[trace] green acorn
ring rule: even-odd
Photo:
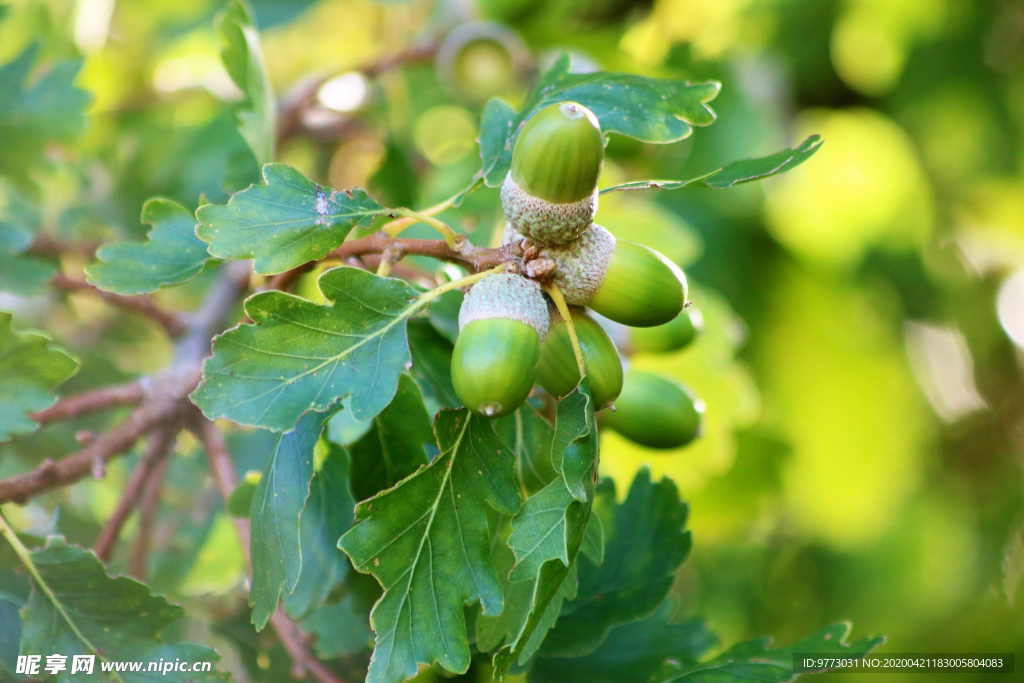
[[[692,308],[683,310],[677,317],[665,324],[647,328],[635,328],[630,331],[630,343],[634,351],[642,353],[667,353],[683,349],[691,343],[702,333],[704,323],[702,315],[699,310]]]
[[[522,40],[509,28],[501,24],[489,22],[470,22],[461,25],[450,32],[438,49],[436,64],[439,78],[444,86],[456,97],[474,103],[482,103],[492,97],[516,88],[529,66],[529,52]]]
[[[622,388],[623,380],[622,363],[617,348],[602,327],[581,308],[572,308],[571,313],[587,372],[588,380],[597,410],[605,408],[617,398]],[[537,369],[537,383],[552,395],[559,398],[571,393],[581,380],[567,326],[555,310],[552,315],[549,331],[542,345],[540,359]]]
[[[452,357],[452,381],[457,395],[470,410],[489,417],[499,417],[513,412],[528,396],[535,380],[541,342],[548,332],[549,316],[546,302],[538,284],[519,275],[503,273],[488,276],[476,284],[466,295],[459,313],[459,332]]]
[[[655,374],[631,369],[626,373],[622,392],[614,404],[614,411],[604,412],[604,424],[636,443],[652,449],[672,449],[684,446],[701,435],[704,403],[690,394],[688,390],[676,382]]]
[[[537,113],[526,123],[519,135],[513,151],[512,167],[502,186],[501,195],[505,217],[516,231],[540,244],[559,245],[569,243],[585,232],[592,222],[597,209],[597,182],[603,164],[604,150],[603,139],[596,116],[587,108],[573,101],[549,105]]]

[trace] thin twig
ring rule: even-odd
[[[141,581],[145,581],[151,544],[153,526],[160,498],[160,492],[165,474],[170,461],[165,457],[158,460],[146,482],[145,489],[142,494],[139,518],[139,526],[129,565],[129,571],[130,575]]]
[[[144,488],[151,479],[157,465],[165,460],[174,442],[174,431],[170,429],[160,429],[152,434],[147,444],[146,449],[136,466],[122,495],[117,508],[105,526],[94,546],[95,553],[101,561],[106,562],[110,557],[124,524],[133,510],[137,506]]]
[[[186,330],[186,325],[177,315],[161,308],[149,298],[144,296],[126,296],[104,291],[84,281],[75,280],[61,273],[56,273],[51,280],[51,284],[68,292],[86,292],[96,296],[116,307],[144,315],[162,326],[169,336],[176,338]]]
[[[63,398],[49,408],[29,415],[30,419],[41,425],[46,425],[57,421],[74,418],[84,415],[116,407],[138,404],[147,396],[142,382],[131,382],[125,384],[101,388]]]
[[[271,617],[270,623],[293,662],[292,674],[297,678],[304,678],[307,672],[311,674],[321,683],[344,683],[334,674],[304,646],[305,634],[280,606]],[[237,485],[237,478],[233,462],[224,435],[215,424],[201,415],[196,415],[197,423],[194,428],[203,446],[213,478],[225,504]],[[250,524],[248,519],[233,518],[250,576],[252,572],[250,548]]]

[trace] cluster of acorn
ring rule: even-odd
[[[687,308],[687,283],[681,270],[662,255],[642,245],[615,238],[609,231],[593,222],[598,204],[597,182],[604,160],[604,142],[596,116],[580,103],[564,102],[544,107],[525,124],[514,147],[512,167],[500,190],[506,225],[503,244],[517,256],[515,271],[489,275],[473,286],[466,295],[459,316],[459,332],[452,360],[452,379],[456,393],[470,410],[494,418],[514,412],[526,399],[536,383],[557,399],[569,394],[581,379],[567,326],[538,282],[557,284],[570,310],[596,409],[613,408],[602,415],[604,423],[637,443],[654,448],[676,448],[690,442],[700,434],[703,404],[678,383],[655,374],[633,370],[624,371],[619,352],[606,330],[589,314],[588,308],[612,321],[638,329],[631,336],[632,347],[642,351],[671,351],[688,344],[699,330],[699,314]]]

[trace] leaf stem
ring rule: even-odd
[[[581,379],[586,377],[586,368],[582,352],[572,318],[571,313],[560,290],[557,285],[552,282],[544,286],[547,292],[554,302],[561,316],[567,327]]]
[[[381,229],[391,237],[396,237],[407,228],[416,223],[419,219],[413,216],[404,215],[403,217],[394,220],[384,225]],[[430,217],[441,213],[453,205],[460,195],[454,195],[443,201],[416,213]]]
[[[78,639],[101,660],[105,659],[97,649],[81,631],[68,614],[49,586],[39,572],[32,558],[30,550],[23,544],[7,521],[4,515],[0,512],[0,533],[9,543],[20,560],[32,577],[36,585],[47,597]],[[117,680],[123,679],[115,673]]]
[[[422,222],[428,224],[436,230],[442,235],[449,247],[454,247],[456,238],[459,237],[459,233],[443,222],[424,212],[418,212],[402,208],[395,212],[411,220],[409,224],[402,227],[402,230],[411,225],[417,222]]]

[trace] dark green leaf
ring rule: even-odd
[[[369,614],[361,609],[354,596],[349,593],[340,603],[321,606],[304,619],[301,624],[304,630],[316,637],[315,649],[319,657],[326,659],[353,654],[368,648],[372,642],[373,634],[369,626]]]
[[[666,603],[652,616],[644,620],[614,627],[598,649],[584,657],[558,658],[538,657],[531,666],[528,678],[531,683],[563,683],[570,680],[584,680],[590,683],[629,683],[647,681],[666,660],[670,659],[692,666],[717,640],[702,621],[671,623],[666,620],[671,607]]]
[[[440,412],[434,424],[441,455],[393,488],[359,504],[356,511],[357,523],[339,542],[359,572],[372,573],[386,591],[372,612],[372,625],[378,637],[367,680],[371,683],[397,683],[415,674],[419,664],[435,661],[450,672],[463,673],[469,668],[470,656],[463,606],[480,600],[484,614],[495,615],[503,609],[503,598],[490,556],[490,535],[487,518],[488,506],[506,514],[515,514],[520,503],[512,456],[501,444],[488,421],[462,410]]]
[[[34,296],[45,291],[47,283],[57,270],[49,263],[28,256],[24,253],[29,247],[42,222],[42,217],[37,206],[24,195],[13,188],[0,185],[0,228],[0,290],[20,296]]]
[[[440,296],[432,302],[427,312],[429,321],[440,334],[454,345],[459,333],[458,316],[464,297],[463,291],[457,290],[452,290]]]
[[[691,135],[693,125],[710,125],[716,116],[707,104],[717,96],[721,84],[710,82],[693,84],[680,80],[657,79],[628,74],[601,72],[570,74],[571,58],[565,52],[542,77],[530,99],[520,112],[516,113],[504,102],[493,99],[486,107],[481,125],[480,142],[483,165],[481,173],[488,186],[495,187],[501,184],[510,168],[513,147],[522,125],[537,111],[552,103],[570,100],[587,106],[597,117],[604,133],[615,132],[647,142],[662,143],[674,142]]]
[[[745,681],[755,681],[759,683],[785,683],[796,678],[793,669],[793,653],[809,653],[827,655],[864,655],[885,641],[883,637],[865,637],[851,644],[844,643],[851,629],[850,623],[838,623],[825,628],[809,638],[784,648],[769,649],[770,639],[764,638],[735,645],[717,657],[703,664],[686,664],[670,662],[663,666],[653,678],[653,683],[735,683]]]
[[[38,426],[28,415],[52,405],[57,400],[52,390],[77,372],[79,362],[64,351],[50,346],[50,339],[38,333],[28,332],[17,333],[11,329],[12,314],[0,312],[0,441],[6,441],[13,437],[31,433]]]
[[[209,252],[216,257],[231,260],[255,259],[254,267],[257,273],[268,275],[282,272],[325,256],[341,244],[352,228],[357,225],[367,226],[373,217],[383,212],[380,206],[362,189],[340,191],[322,187],[285,164],[268,164],[263,167],[264,185],[254,185],[232,196],[227,205],[205,205],[196,212],[199,224],[196,232],[199,238],[209,243]]]
[[[314,473],[314,451],[326,417],[320,413],[308,413],[293,431],[280,435],[255,492],[250,512],[251,526],[250,546],[252,565],[252,585],[248,600],[253,609],[252,620],[258,629],[262,629],[276,609],[282,592],[291,593],[299,580],[303,557],[300,551],[300,517],[310,492],[310,482]]]
[[[684,531],[689,507],[680,500],[675,483],[668,477],[653,485],[648,471],[645,467],[636,476],[627,498],[616,510],[613,534],[608,542],[604,561],[599,567],[587,560],[580,562],[578,591],[574,600],[564,605],[557,624],[545,640],[541,649],[542,656],[573,657],[585,655],[597,649],[613,626],[641,619],[651,614],[663,600],[672,586],[675,572],[689,553],[692,541],[690,531]]]
[[[164,286],[181,284],[196,276],[210,259],[206,244],[195,236],[196,219],[188,210],[171,200],[156,198],[148,201],[143,207],[141,221],[152,226],[147,242],[125,242],[108,245],[98,250],[96,256],[99,262],[88,265],[86,271],[88,281],[101,289],[127,295],[153,292]]]
[[[369,420],[389,404],[397,389],[399,378],[410,359],[405,332],[405,321],[423,305],[416,291],[401,280],[382,278],[358,268],[341,267],[324,272],[319,281],[319,288],[334,305],[320,306],[293,295],[272,291],[254,295],[245,302],[245,311],[255,324],[235,327],[214,340],[214,355],[205,361],[203,381],[191,397],[210,419],[225,417],[239,423],[279,431],[291,430],[302,415],[310,411],[323,411],[348,395],[346,405],[356,420]]]
[[[352,446],[352,489],[357,500],[366,500],[382,490],[393,486],[429,461],[425,445],[434,441],[430,418],[423,403],[422,395],[418,386],[408,375],[404,374],[400,378],[397,392],[388,407],[371,420],[371,426],[367,434]]]
[[[598,438],[595,415],[587,381],[583,379],[579,388],[559,401],[556,411],[556,425],[552,445],[552,452],[558,468],[571,495],[580,502],[589,502],[592,498],[593,488],[596,484],[597,448]]]
[[[809,137],[795,148],[787,149],[765,157],[737,161],[710,173],[688,180],[650,180],[625,183],[602,189],[601,194],[618,191],[656,188],[661,189],[677,189],[685,187],[702,187],[716,189],[727,189],[736,185],[769,177],[783,173],[797,167],[813,155],[823,145],[823,140],[817,134]]]
[[[150,593],[146,586],[126,577],[110,578],[92,552],[67,544],[61,537],[50,537],[44,547],[33,551],[30,556],[42,579],[52,593],[53,601],[37,584],[23,612],[22,654],[48,655],[56,653],[68,656],[69,672],[71,656],[100,654],[104,660],[153,662],[182,660],[192,662],[217,662],[220,658],[214,650],[199,645],[166,643],[160,637],[162,632],[183,615],[183,610]],[[170,672],[164,676],[143,673],[100,674],[100,663],[96,662],[93,675],[61,676],[66,681],[122,681],[126,683],[147,683],[157,679],[184,683],[227,680],[225,676],[216,672]]]
[[[276,126],[276,105],[264,65],[257,29],[251,8],[246,0],[229,0],[227,6],[217,17],[216,24],[223,41],[222,60],[227,71],[244,96],[244,100],[233,109],[239,131],[249,145],[259,166],[271,162],[274,157]]]
[[[516,455],[517,465],[517,475],[521,487],[526,493],[533,495],[542,489],[558,476],[552,463],[551,453],[554,430],[529,402],[512,414],[494,422],[495,430],[504,443],[510,446]]]
[[[324,603],[329,594],[338,586],[348,573],[349,562],[337,546],[338,539],[352,526],[355,504],[349,482],[349,454],[342,448],[331,445],[320,468],[313,477],[307,502],[300,519],[301,571],[293,592],[284,596],[285,608],[293,617],[300,618]]]
[[[426,320],[414,319],[408,323],[408,339],[414,366],[409,370],[420,386],[426,400],[438,409],[442,407],[455,408],[462,406],[461,401],[455,393],[451,378],[451,359],[454,345],[444,337]]]
[[[55,63],[33,82],[28,81],[39,51],[39,44],[33,44],[12,61],[0,68],[0,143],[0,174],[7,174],[16,179],[22,179],[28,169],[42,159],[46,145],[52,142],[69,142],[80,134],[85,124],[84,111],[90,100],[89,93],[72,85],[82,64],[80,60]]]
[[[29,598],[30,584],[26,576],[16,573],[5,567],[0,567],[0,671],[6,671],[9,675],[13,676],[15,670],[21,635],[21,620],[20,611]]]

